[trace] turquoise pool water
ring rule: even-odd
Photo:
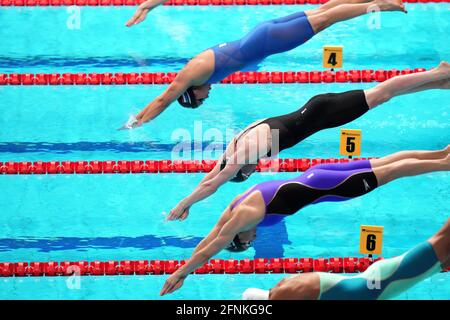
[[[0,71],[42,72],[87,71],[93,68],[100,72],[141,70],[154,71],[177,70],[190,58],[202,50],[217,44],[238,39],[261,21],[286,15],[301,10],[312,9],[312,5],[292,6],[172,7],[158,8],[143,24],[130,28],[124,28],[125,23],[136,10],[132,7],[79,7],[79,29],[73,15],[77,12],[56,7],[9,8],[1,7],[0,18],[6,27],[0,30]],[[409,11],[407,15],[395,12],[383,13],[379,20],[365,16],[337,24],[315,36],[313,40],[290,52],[269,57],[261,65],[261,69],[272,70],[300,70],[321,69],[322,46],[328,44],[345,46],[344,68],[382,68],[431,67],[438,61],[447,57],[450,52],[448,41],[448,29],[450,18],[450,3],[436,4],[406,4]],[[379,23],[379,28],[373,28]]]
[[[271,179],[293,177],[293,173],[265,175],[256,174],[244,184],[226,184],[215,195],[193,207],[186,222],[164,222],[164,215],[202,180],[203,174],[55,176],[0,176],[1,203],[0,261],[187,259],[196,245],[208,232],[230,200],[253,184]],[[367,88],[375,84],[290,85],[216,85],[207,104],[194,111],[173,106],[149,125],[133,131],[115,131],[124,121],[159,93],[164,86],[64,86],[0,87],[2,114],[0,118],[0,161],[143,159],[168,159],[181,137],[173,136],[174,129],[184,129],[192,135],[201,120],[202,136],[210,130],[239,130],[254,120],[292,111],[317,93]],[[142,25],[129,29],[122,27],[135,8],[81,8],[81,30],[71,30],[66,27],[67,13],[64,8],[0,8],[0,19],[7,27],[0,29],[0,72],[174,71],[200,49],[238,37],[259,21],[312,6],[160,8]],[[384,256],[389,257],[400,254],[433,234],[447,218],[450,189],[448,173],[435,173],[396,181],[363,197],[342,203],[326,203],[308,207],[274,227],[261,229],[253,248],[244,253],[219,253],[218,258],[358,256],[360,224],[384,225],[385,229]],[[409,15],[390,13],[383,16],[381,29],[367,31],[365,18],[360,18],[333,27],[303,46],[286,54],[270,57],[260,67],[266,70],[321,69],[321,47],[325,44],[343,44],[345,48],[345,68],[431,67],[450,57],[448,30],[450,26],[450,5],[408,5]],[[404,149],[439,149],[450,142],[449,92],[429,91],[392,100],[345,127],[363,129],[362,156],[380,156]],[[69,289],[65,278],[0,278],[0,299],[156,299],[167,276],[127,277],[82,277],[79,289]],[[182,289],[164,299],[238,299],[247,287],[270,288],[284,275],[194,275],[187,279]],[[281,157],[338,157],[338,129],[329,129],[314,135],[295,147],[282,153]],[[450,299],[450,274],[439,274],[401,295],[399,299]],[[223,146],[223,141],[196,136],[194,141],[199,143],[188,156],[200,158],[209,142]]]

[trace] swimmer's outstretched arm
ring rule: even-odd
[[[228,206],[224,211],[221,216],[219,220],[207,236],[202,240],[199,243],[192,253],[192,255],[196,255],[195,254],[203,249],[218,236],[223,227],[231,218],[231,213],[230,206]],[[233,203],[237,200],[238,196],[231,202]]]
[[[188,262],[180,268],[171,276],[167,279],[160,293],[161,297],[166,294],[171,293],[180,288],[183,284],[185,278],[193,271],[205,263],[213,256],[219,252],[223,249],[233,240],[234,234],[221,232],[216,238],[201,250],[200,250],[190,258]]]
[[[207,175],[190,195],[182,200],[175,208],[171,210],[167,218],[169,220],[174,220],[178,219],[183,220],[188,216],[190,207],[194,204],[212,195],[224,184],[229,181],[244,167],[246,163],[255,163],[258,158],[258,150],[254,150],[257,148],[252,148],[247,152],[245,145],[256,145],[257,141],[256,138],[246,138],[246,142],[243,147],[235,148],[235,140],[231,141],[225,152],[221,157],[212,171],[207,174]],[[236,159],[233,164],[233,161],[229,161],[222,170],[220,169],[223,158]],[[229,157],[226,155],[232,155]]]
[[[167,215],[167,220],[174,220],[178,219],[182,221],[186,219],[189,214],[189,212],[190,206],[186,205],[189,204],[183,200],[179,202],[175,208],[170,211],[168,217]],[[199,185],[201,185],[214,178],[220,171],[220,164],[222,160],[223,156],[222,154],[222,157],[218,159],[218,164],[215,165],[213,169],[204,176],[200,182]]]
[[[158,6],[168,1],[169,0],[147,0],[138,6],[138,8],[132,18],[129,19],[126,24],[127,27],[130,27],[139,23],[145,20],[146,16],[150,10],[152,10]]]
[[[189,208],[194,204],[209,197],[213,194],[224,184],[233,178],[243,166],[239,164],[227,164],[223,170],[220,170],[220,160],[215,167],[200,183],[191,194],[178,203],[176,207],[170,211],[167,220],[174,220],[178,219],[182,220],[186,219],[189,213]]]
[[[164,92],[146,106],[136,117],[134,122],[125,124],[121,129],[128,129],[135,128],[140,126],[144,123],[149,121],[155,118],[160,114],[173,102],[181,95],[182,95],[185,90],[191,86],[191,82],[188,74],[182,70],[177,76],[172,83],[168,86]]]
[[[226,221],[220,229],[220,231],[214,230],[211,232],[216,232],[217,236],[213,238],[213,240],[208,243],[204,242],[198,245],[203,247],[202,249],[196,250],[186,264],[181,267],[167,279],[160,293],[161,296],[173,292],[182,286],[185,278],[193,271],[207,262],[211,258],[229,245],[232,241],[236,234],[242,231],[245,227],[255,222],[249,220],[253,219],[244,215],[240,215],[238,216],[234,216]]]
[[[263,141],[259,130],[254,130],[246,135],[238,145],[237,141],[241,136],[241,134],[237,135],[229,144],[226,150],[217,163],[213,170],[209,173],[206,176],[189,196],[184,199],[169,213],[168,220],[173,220],[177,219],[184,220],[189,213],[189,208],[195,203],[205,199],[216,192],[218,188],[235,177],[238,172],[247,164],[256,164],[259,159],[260,149],[247,146],[260,146],[265,143],[270,145],[271,140]],[[221,170],[221,166],[224,159],[230,159],[226,163],[225,167]]]
[[[211,63],[207,63],[203,57],[202,59],[201,54],[195,57],[187,63],[185,67],[179,72],[173,81],[162,94],[151,102],[137,115],[134,123],[128,123],[123,126],[123,129],[129,129],[138,127],[147,122],[155,118],[160,114],[171,104],[176,100],[189,88],[193,86],[198,86],[204,84],[211,74]]]

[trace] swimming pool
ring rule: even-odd
[[[145,259],[185,259],[211,227],[230,200],[253,184],[271,179],[292,177],[294,172],[265,175],[257,174],[243,184],[226,184],[215,195],[193,207],[189,218],[183,222],[164,222],[164,215],[201,180],[202,174],[0,176],[1,210],[0,261],[55,261]],[[159,93],[163,86],[0,86],[0,97],[4,111],[0,120],[0,161],[147,159],[169,159],[179,136],[172,137],[174,129],[183,128],[192,134],[201,121],[203,134],[209,129],[240,129],[254,120],[292,111],[317,93],[365,88],[374,84],[284,84],[280,85],[218,85],[212,90],[208,104],[194,111],[174,106],[150,124],[134,131],[115,131],[126,119]],[[66,26],[67,13],[64,8],[0,8],[0,20],[9,27],[0,29],[0,72],[40,72],[175,71],[200,49],[238,37],[259,21],[311,6],[270,6],[266,7],[162,7],[145,23],[130,30],[122,26],[135,8],[81,8],[81,29],[70,30]],[[363,197],[339,204],[327,203],[308,207],[274,227],[261,229],[253,248],[244,253],[219,253],[218,258],[358,256],[360,224],[384,225],[385,229],[383,256],[390,257],[402,253],[435,232],[449,215],[446,211],[450,192],[449,173],[435,173],[397,181]],[[321,70],[321,47],[325,44],[343,44],[345,48],[345,68],[399,68],[431,67],[450,56],[450,47],[446,31],[450,26],[450,6],[446,4],[410,5],[408,17],[391,13],[382,17],[382,29],[367,31],[364,17],[334,27],[303,46],[286,54],[270,57],[260,67],[265,70]],[[392,100],[346,127],[363,129],[362,156],[379,156],[405,149],[439,149],[450,142],[449,92],[429,91]],[[156,299],[167,276],[123,276],[99,277],[82,277],[80,289],[69,289],[64,278],[1,278],[0,299]],[[195,275],[188,278],[182,289],[164,299],[238,299],[247,287],[270,288],[284,275]],[[297,146],[282,153],[281,157],[338,157],[338,129],[329,129],[314,135]],[[450,274],[440,274],[425,281],[398,298],[403,299],[449,299]],[[198,158],[210,140],[205,138],[204,144],[189,155]],[[211,15],[220,29],[212,29]],[[434,30],[433,38],[428,38],[429,30]],[[393,41],[393,33],[403,41]]]

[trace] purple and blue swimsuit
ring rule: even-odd
[[[328,201],[335,202],[348,200],[365,194],[375,189],[378,185],[377,179],[373,171],[369,160],[360,160],[346,163],[323,164],[312,167],[296,178],[285,180],[274,180],[261,183],[254,186],[232,205],[231,210],[238,205],[253,192],[258,191],[262,194],[266,208],[266,218],[259,224],[261,226],[274,224],[287,215],[291,215],[308,205]]]

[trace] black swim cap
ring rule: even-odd
[[[251,248],[251,242],[241,242],[238,235],[236,235],[233,240],[226,249],[227,250],[233,252],[241,252],[247,250],[250,246]]]
[[[243,182],[248,179],[249,175],[244,174],[242,171],[243,170],[239,170],[235,176],[236,177],[234,177],[229,181],[234,182]]]
[[[177,100],[180,105],[186,108],[197,108],[199,105],[197,100],[193,91],[193,87],[189,87]]]

